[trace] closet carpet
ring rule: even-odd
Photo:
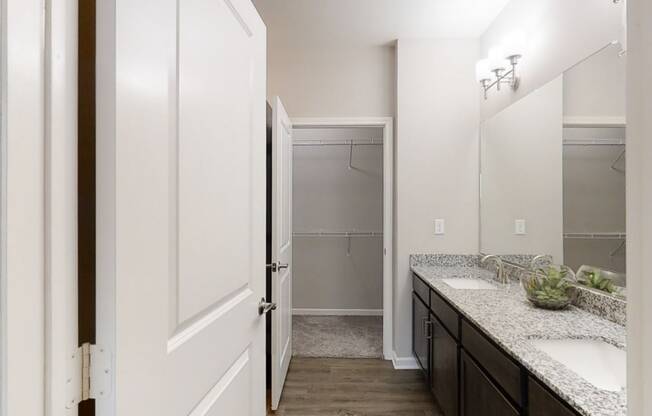
[[[293,348],[293,356],[302,357],[335,358],[382,358],[382,316],[314,316],[294,315],[292,324]]]

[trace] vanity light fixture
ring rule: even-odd
[[[516,72],[516,67],[522,55],[522,45],[514,41],[502,46],[497,46],[490,49],[488,58],[480,61],[476,64],[476,80],[480,83],[484,93],[484,98],[487,99],[487,93],[494,85],[499,92],[501,88],[501,85],[505,84],[510,86],[512,90],[516,90],[519,85],[519,78]]]

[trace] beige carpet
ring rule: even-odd
[[[382,358],[382,316],[300,316],[294,315],[293,320],[293,355],[299,357],[340,358]]]

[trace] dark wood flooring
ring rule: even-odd
[[[378,359],[347,359],[301,358],[294,357],[291,363],[279,409],[275,412],[268,411],[268,415],[287,416],[437,416],[441,415],[419,371],[415,370],[394,370],[391,362]]]

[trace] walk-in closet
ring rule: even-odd
[[[564,262],[575,270],[585,264],[624,274],[625,270],[626,215],[625,156],[625,127],[566,127],[564,131],[563,161],[564,197]]]
[[[382,357],[383,337],[383,127],[299,127],[295,125],[292,136],[293,160],[293,284],[292,291],[293,313],[293,350],[295,356],[314,357]]]

